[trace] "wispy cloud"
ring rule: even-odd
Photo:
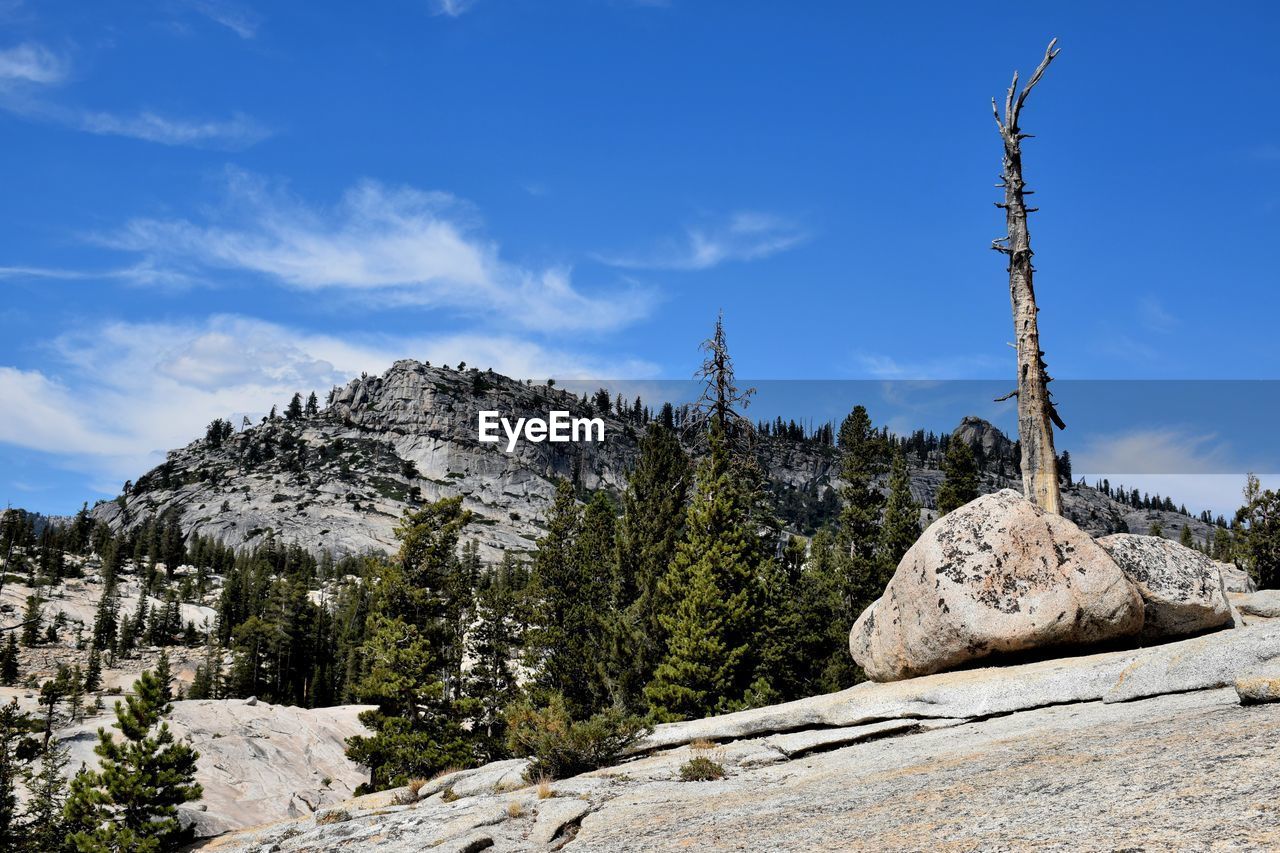
[[[59,84],[66,79],[68,72],[68,63],[62,58],[46,47],[37,43],[28,42],[0,51],[0,88],[24,84],[33,84],[43,86]]]
[[[167,116],[151,109],[129,114],[88,109],[68,104],[64,98],[55,97],[51,90],[67,82],[71,76],[71,60],[33,41],[0,51],[0,109],[30,120],[55,124],[98,135],[122,136],[160,144],[202,147],[223,150],[242,150],[271,135],[271,130],[256,120],[241,114],[222,119]]]
[[[991,378],[1002,373],[1013,374],[1015,365],[1012,354],[1004,361],[985,355],[959,355],[923,360],[904,360],[890,355],[871,353],[857,353],[854,357],[855,371],[869,378],[901,380],[941,380]]]
[[[1140,321],[1145,328],[1158,333],[1167,333],[1173,331],[1179,324],[1179,319],[1167,310],[1158,298],[1149,295],[1139,300],[1138,311]]]
[[[130,116],[99,112],[83,112],[78,120],[80,128],[93,134],[123,136],[168,145],[182,145],[230,150],[238,150],[251,146],[271,135],[271,130],[245,115],[237,114],[226,120],[204,120],[167,117],[148,111]]]
[[[453,17],[457,17],[465,13],[475,6],[477,0],[430,0],[429,6],[433,14],[442,16]]]
[[[316,390],[322,399],[328,389],[364,372],[378,374],[405,356],[455,365],[460,361],[519,377],[650,376],[657,371],[652,364],[631,359],[603,360],[580,352],[543,346],[515,336],[464,334],[425,337],[360,334],[337,336],[308,332],[243,316],[222,315],[191,323],[106,323],[56,337],[47,345],[50,353],[45,369],[34,371],[0,366],[0,398],[6,403],[6,417],[0,420],[0,441],[56,455],[69,468],[90,474],[100,492],[113,493],[126,478],[133,478],[162,460],[166,450],[189,443],[213,417],[264,413],[296,391]]]
[[[222,0],[188,0],[188,4],[193,10],[230,30],[241,38],[246,40],[255,38],[261,25],[261,17],[253,10]]]
[[[682,237],[663,240],[656,249],[640,254],[601,255],[597,258],[607,264],[624,268],[645,269],[702,270],[714,267],[726,262],[759,260],[792,249],[807,240],[809,235],[795,223],[771,214],[751,211],[739,211],[720,223],[687,227]]]
[[[1090,436],[1079,450],[1073,449],[1073,468],[1078,471],[1110,475],[1136,474],[1167,475],[1207,474],[1231,471],[1235,465],[1231,460],[1229,449],[1216,434],[1186,432],[1173,429],[1137,429],[1118,433]]]
[[[106,246],[141,255],[148,270],[169,270],[178,275],[199,277],[211,270],[241,271],[292,289],[376,296],[378,305],[405,305],[447,308],[539,331],[615,329],[649,312],[653,295],[631,284],[600,296],[588,295],[572,285],[570,269],[562,267],[533,268],[504,260],[497,244],[480,233],[474,211],[451,195],[365,181],[350,189],[337,205],[325,208],[309,205],[257,176],[233,169],[228,178],[228,204],[218,221],[198,223],[184,219],[137,219],[100,239]]]

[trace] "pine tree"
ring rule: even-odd
[[[18,645],[15,631],[9,631],[3,650],[0,654],[0,684],[11,686],[17,683],[20,675],[19,667],[20,663]]]
[[[375,734],[349,738],[347,754],[353,760],[370,768],[370,778],[363,791],[378,790],[406,782],[413,777],[429,777],[446,766],[470,764],[474,758],[473,737],[463,725],[472,709],[448,693],[443,675],[449,668],[442,663],[441,650],[453,633],[451,625],[459,616],[455,599],[460,593],[457,547],[460,534],[470,518],[459,497],[444,499],[407,514],[397,531],[402,546],[393,564],[377,564],[367,634],[359,650],[364,673],[352,689],[357,700],[378,706],[359,717]]]
[[[539,539],[532,570],[532,592],[536,602],[534,621],[528,636],[528,662],[535,673],[534,687],[541,694],[561,693],[573,719],[585,719],[609,704],[611,698],[606,675],[609,655],[606,634],[613,559],[613,507],[601,492],[583,512],[575,500],[573,485],[561,479],[546,524],[547,533]]]
[[[653,711],[659,719],[684,719],[730,708],[741,701],[754,676],[750,650],[759,624],[757,583],[767,556],[760,534],[751,522],[750,495],[735,476],[719,427],[713,427],[710,453],[699,466],[694,495],[688,507],[683,538],[660,588],[664,600],[675,604],[660,617],[669,638],[666,653],[645,693]]]
[[[318,398],[313,390],[309,395],[306,402],[304,412],[307,417],[314,417],[318,415]]]
[[[667,653],[644,691],[657,721],[673,721],[705,717],[723,705],[728,697],[737,698],[737,675],[746,653],[746,646],[730,647],[726,641],[729,625],[741,612],[740,602],[730,602],[716,582],[712,560],[699,560],[687,568],[685,588],[674,613],[663,618],[669,639]]]
[[[22,637],[22,645],[29,648],[35,647],[41,642],[43,624],[42,611],[42,603],[38,595],[29,595],[26,599],[26,604],[23,616]]]
[[[878,545],[878,555],[886,585],[902,557],[920,535],[920,506],[914,501],[910,489],[910,479],[905,457],[900,452],[894,454],[889,477],[889,494],[885,508]]]
[[[944,478],[937,495],[937,506],[940,514],[944,515],[977,498],[978,494],[978,471],[972,451],[966,442],[954,438],[948,444],[942,467]]]
[[[88,658],[84,675],[83,688],[84,692],[92,692],[98,690],[101,686],[101,676],[102,670],[100,653],[95,649],[91,649]]]
[[[99,769],[82,768],[74,778],[64,812],[68,824],[70,844],[81,853],[97,853],[101,851],[175,851],[189,840],[191,831],[182,829],[177,817],[177,806],[200,798],[204,790],[194,780],[198,755],[187,743],[177,742],[164,719],[171,711],[171,705],[163,697],[163,688],[154,673],[147,671],[133,684],[133,694],[115,705],[120,740],[100,727],[95,752],[99,757]]]
[[[485,761],[503,757],[507,725],[502,711],[518,699],[521,692],[513,661],[523,639],[523,619],[520,606],[527,584],[527,571],[512,554],[507,554],[501,563],[487,575],[477,590],[476,622],[468,637],[468,652],[473,664],[467,673],[466,696],[479,704],[475,720],[475,730],[482,735],[479,748]]]
[[[303,405],[302,398],[300,393],[295,393],[291,399],[286,409],[285,416],[287,421],[295,421],[301,419],[303,412]]]
[[[672,426],[672,409],[667,405],[659,422],[651,423],[640,443],[640,456],[623,498],[623,513],[618,532],[618,574],[613,595],[619,616],[613,634],[614,669],[618,674],[618,692],[623,703],[635,713],[647,709],[642,687],[650,680],[666,649],[666,634],[659,617],[664,607],[659,587],[673,559],[682,534],[686,499],[692,472]]]
[[[17,791],[18,783],[27,781],[26,759],[35,751],[34,741],[28,736],[29,718],[19,710],[18,701],[16,697],[0,708],[0,850],[20,850],[25,836],[19,821]]]
[[[39,771],[31,776],[29,784],[30,797],[25,810],[26,849],[35,853],[64,850],[67,831],[63,816],[66,800],[67,783],[62,772],[68,762],[68,749],[55,740],[50,742],[41,755]]]
[[[1194,543],[1192,533],[1189,524],[1184,523],[1181,528],[1179,541],[1181,545],[1189,548],[1194,546]]]

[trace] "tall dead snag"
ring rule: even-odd
[[[1018,93],[1018,75],[1016,70],[1006,96],[1003,121],[993,97],[992,106],[1004,147],[1004,167],[1001,186],[1004,190],[1004,202],[996,204],[1006,211],[1007,236],[993,241],[992,248],[1007,255],[1010,289],[1017,355],[1017,389],[1002,399],[1017,396],[1022,479],[1025,496],[1048,512],[1060,514],[1060,495],[1052,426],[1066,428],[1054,407],[1048,387],[1050,381],[1040,345],[1033,280],[1032,252],[1026,216],[1037,208],[1026,208],[1024,196],[1031,193],[1024,185],[1020,143],[1031,135],[1020,132],[1020,113],[1029,94],[1057,54],[1055,38],[1049,44],[1044,57],[1025,87]]]

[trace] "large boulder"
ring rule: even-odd
[[[1011,489],[978,498],[931,524],[903,558],[882,596],[859,617],[850,634],[850,653],[872,680],[888,681],[933,673],[991,655],[1049,646],[1088,645],[1138,633],[1143,626],[1143,599],[1103,548],[1069,520],[1045,512]]]
[[[1258,590],[1256,583],[1246,570],[1229,563],[1214,561],[1223,580],[1224,588],[1227,593],[1252,593]]]
[[[1115,534],[1097,540],[1138,590],[1143,599],[1145,615],[1142,636],[1148,639],[1186,636],[1233,624],[1231,609],[1217,564],[1201,553],[1161,537],[1130,534]]]

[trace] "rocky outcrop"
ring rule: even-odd
[[[1237,678],[1234,685],[1241,704],[1260,704],[1280,702],[1280,661],[1272,660],[1260,667],[1244,674]]]
[[[1186,636],[1232,624],[1232,614],[1217,565],[1202,553],[1162,538],[1129,534],[1116,534],[1097,540],[1142,595],[1144,607],[1143,637],[1150,639]]]
[[[1251,593],[1257,591],[1257,586],[1251,575],[1247,571],[1232,564],[1216,561],[1214,562],[1223,580],[1224,588],[1227,593]]]
[[[202,800],[180,808],[184,822],[193,823],[199,836],[209,836],[285,817],[311,816],[316,810],[350,799],[356,786],[367,779],[367,771],[345,757],[345,738],[366,732],[356,717],[369,706],[342,706],[318,709],[306,709],[249,700],[189,700],[174,702],[169,724],[176,737],[189,740],[199,753],[196,778],[204,790]],[[71,750],[66,772],[73,773],[84,763],[94,767],[98,759],[93,753],[98,727],[110,727],[115,715],[109,714],[89,718],[58,734]]]
[[[1043,647],[1093,644],[1138,633],[1143,623],[1142,600],[1112,559],[1090,536],[1066,519],[1046,513],[1010,489],[972,501],[931,525],[903,558],[882,596],[862,614],[850,633],[850,653],[871,679],[885,681],[933,673],[992,655]]]
[[[165,463],[139,477],[123,495],[94,507],[93,516],[116,530],[133,528],[161,514],[176,517],[185,535],[207,536],[237,548],[262,544],[268,536],[321,553],[349,554],[396,550],[394,529],[402,513],[426,501],[460,495],[478,520],[468,531],[486,559],[499,560],[505,551],[528,551],[541,533],[538,524],[551,504],[557,477],[576,478],[583,488],[620,492],[636,458],[642,423],[600,410],[564,389],[520,382],[486,370],[442,368],[402,359],[381,376],[363,376],[333,390],[331,402],[316,414],[252,424],[215,443],[202,439],[168,453]],[[840,488],[838,449],[770,434],[757,443],[762,468],[769,474],[785,522],[810,530],[836,510],[831,490]],[[604,418],[605,442],[562,444],[520,442],[513,452],[476,440],[478,411],[495,409],[511,417],[545,416],[551,409]],[[1199,542],[1212,535],[1210,526],[1176,513],[1137,510],[1091,488],[1075,485],[1063,489],[1063,514],[1094,536],[1123,531],[1145,532],[1155,519],[1173,536],[1186,524]],[[980,491],[1019,488],[1010,439],[981,418],[966,418],[955,434],[979,447],[989,467],[980,480]],[[931,521],[941,474],[937,460],[910,456],[912,494]]]
[[[1280,625],[1259,625],[1148,648],[938,674],[894,683],[866,683],[836,694],[696,721],[659,726],[632,757],[613,766],[539,787],[507,788],[510,762],[444,776],[417,792],[401,789],[335,806],[333,820],[307,816],[233,833],[207,842],[206,849],[233,853],[267,850],[399,851],[481,849],[499,851],[797,850],[1042,849],[1276,849],[1280,831],[1258,815],[1257,804],[1280,798],[1280,778],[1274,772],[1274,743],[1280,735],[1280,703],[1243,707],[1232,685],[1280,653]],[[707,757],[725,767],[726,777],[714,782],[680,782],[680,767],[693,757]],[[1139,672],[1165,674],[1129,701],[1105,701]]]
[[[1268,619],[1280,618],[1280,590],[1261,590],[1256,592],[1236,594],[1231,597],[1233,603],[1237,610],[1246,615]]]

